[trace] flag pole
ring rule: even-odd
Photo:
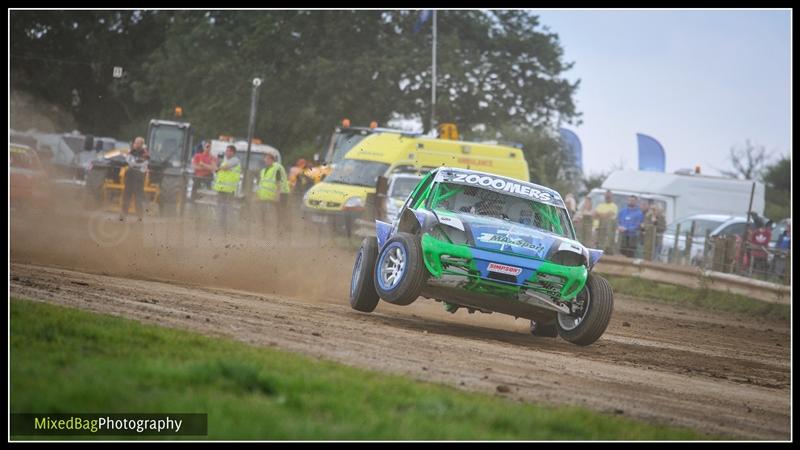
[[[431,108],[430,127],[431,131],[435,130],[436,99],[436,81],[437,77],[436,64],[437,31],[437,12],[435,8],[432,13],[433,14],[432,21],[432,73]]]

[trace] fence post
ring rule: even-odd
[[[686,258],[686,262],[691,266],[692,254],[693,237],[695,230],[696,222],[692,220],[690,229],[687,233],[685,242],[684,257]]]
[[[675,232],[675,240],[673,246],[673,250],[672,254],[671,263],[677,263],[678,259],[678,248],[681,228],[681,224],[677,224]]]
[[[702,259],[703,257],[703,267],[707,269],[710,266],[708,257],[709,255],[709,250],[711,246],[711,240],[710,231],[708,228],[705,233],[703,252]]]
[[[791,257],[790,250],[787,250],[786,257],[786,262],[784,266],[782,277],[785,284],[789,285],[791,280],[790,281],[791,267]]]
[[[655,250],[655,228],[652,224],[645,225],[643,240],[643,257],[645,260],[652,261]]]

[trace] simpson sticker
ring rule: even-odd
[[[518,276],[522,272],[521,268],[495,263],[490,263],[488,266],[488,271],[516,276]]]

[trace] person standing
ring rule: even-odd
[[[752,259],[752,267],[754,273],[764,276],[767,274],[768,262],[768,254],[767,250],[772,234],[771,230],[772,226],[772,221],[770,220],[765,224],[761,224],[750,236],[750,256]]]
[[[786,265],[791,245],[791,223],[788,223],[785,229],[778,238],[775,247],[777,251],[773,260],[773,271],[776,277],[783,279],[786,269]]]
[[[594,217],[596,221],[595,227],[597,230],[597,236],[598,246],[610,255],[614,250],[614,223],[618,215],[618,207],[613,201],[613,191],[607,190],[604,195],[604,202],[596,206],[594,213]]]
[[[240,160],[236,156],[236,148],[232,145],[227,145],[223,161],[218,167],[216,173],[216,178],[213,188],[217,193],[217,213],[219,223],[223,231],[227,234],[229,230],[229,225],[233,209],[233,205],[235,198],[235,194],[240,180],[241,168]]]
[[[196,199],[196,191],[201,186],[206,188],[210,187],[213,180],[213,175],[217,168],[217,159],[211,153],[211,143],[207,141],[203,143],[201,152],[195,154],[192,159],[192,165],[194,172],[191,195],[192,202]]]
[[[262,226],[266,229],[266,217],[269,209],[273,210],[276,215],[276,220],[277,234],[282,235],[285,230],[287,210],[288,195],[290,191],[288,179],[285,169],[280,163],[276,162],[274,155],[267,153],[264,157],[265,167],[260,171],[258,187],[257,193],[260,206]]]
[[[570,217],[574,217],[575,215],[577,206],[576,201],[573,194],[572,193],[568,193],[564,199],[564,202],[570,216]]]
[[[309,166],[306,160],[301,158],[296,163],[289,171],[288,177],[290,189],[291,204],[295,214],[299,213],[302,203],[302,199],[306,192],[312,187],[314,183],[307,173]]]
[[[636,195],[629,196],[627,206],[620,211],[618,215],[619,230],[621,238],[621,253],[626,256],[630,257],[634,257],[639,237],[640,228],[644,219],[644,216],[638,204]]]
[[[577,227],[580,241],[584,244],[589,246],[593,246],[594,242],[592,238],[593,224],[593,203],[591,197],[587,196],[584,199],[580,209],[576,212],[574,219],[575,224]]]
[[[143,137],[136,137],[133,142],[130,150],[125,157],[127,168],[125,172],[125,179],[123,195],[122,208],[119,220],[124,221],[127,215],[132,197],[134,197],[134,204],[136,213],[139,221],[143,221],[143,201],[145,176],[148,169],[148,161],[149,157],[145,145],[145,141]]]

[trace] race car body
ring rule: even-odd
[[[407,199],[393,224],[376,221],[376,237],[365,239],[357,256],[351,283],[351,306],[360,311],[373,311],[379,298],[394,304],[408,305],[421,296],[444,302],[447,310],[453,312],[462,306],[470,311],[495,312],[530,319],[534,335],[559,336],[580,345],[588,345],[600,337],[608,324],[613,307],[613,295],[607,282],[590,271],[603,252],[585,247],[576,240],[570,217],[559,194],[543,186],[487,173],[455,168],[439,168],[425,176]]]

